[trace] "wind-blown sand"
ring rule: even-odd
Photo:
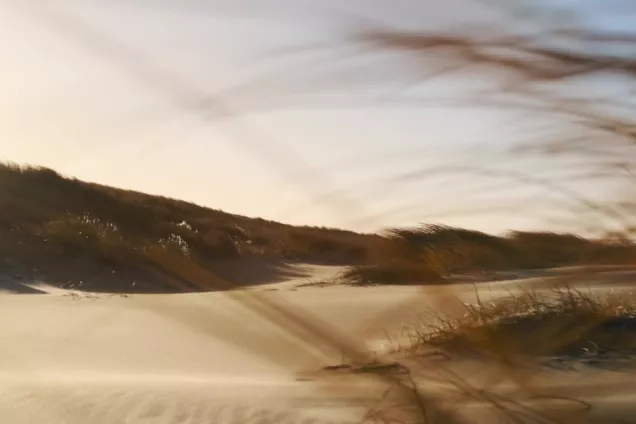
[[[298,380],[298,373],[340,361],[340,351],[327,349],[320,352],[310,349],[311,339],[301,340],[240,301],[254,291],[263,296],[293,305],[354,341],[371,343],[381,335],[382,327],[390,332],[398,329],[409,313],[425,305],[435,307],[443,299],[455,296],[473,302],[477,286],[483,301],[502,295],[510,289],[540,287],[545,282],[536,276],[532,278],[481,284],[459,284],[448,287],[298,287],[307,279],[295,279],[245,290],[213,293],[173,295],[74,295],[42,285],[27,285],[37,294],[7,294],[0,296],[0,415],[3,423],[94,424],[117,423],[296,423],[322,414],[322,422],[351,422],[362,408],[351,408],[340,414],[344,404],[355,405],[358,392],[320,389],[337,383]],[[631,412],[622,410],[635,400],[629,397],[635,390],[624,390],[632,381],[618,373],[601,376],[586,373],[586,383],[594,383],[591,396],[605,396],[594,413],[608,409],[623,417],[636,417],[636,406]],[[636,271],[623,268],[603,268],[584,282],[597,290],[625,289],[636,280]],[[336,267],[305,267],[304,271],[310,270],[314,281],[320,281],[341,271]],[[8,282],[9,289],[15,291],[16,282]],[[607,385],[609,390],[603,390],[599,382]]]

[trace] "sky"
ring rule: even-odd
[[[359,24],[400,26],[404,28],[441,27],[455,21],[496,19],[479,1],[457,0],[432,7],[420,1],[381,1],[351,0],[344,2],[295,0],[88,0],[80,2],[0,0],[0,36],[4,41],[0,46],[0,159],[51,167],[66,175],[105,184],[178,198],[233,213],[299,224],[343,227],[363,231],[427,221],[497,232],[515,228],[538,228],[572,216],[544,208],[548,201],[569,208],[573,203],[551,190],[535,170],[547,175],[559,169],[531,158],[512,160],[506,151],[524,128],[511,111],[478,108],[384,107],[330,103],[334,94],[372,92],[376,95],[409,89],[408,78],[417,78],[412,61],[396,56],[361,56],[341,45]],[[625,1],[564,0],[561,7],[576,10],[578,21],[608,29],[627,29],[636,19],[636,9],[624,9]],[[420,88],[433,97],[488,85],[488,81],[436,79]],[[617,13],[608,18],[597,10],[600,3]],[[491,175],[465,170],[478,164]],[[535,175],[533,180],[516,175],[524,169]],[[453,172],[431,171],[444,166]],[[598,188],[600,196],[609,190]]]

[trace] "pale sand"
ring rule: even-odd
[[[409,313],[428,306],[448,305],[441,300],[456,296],[467,302],[473,302],[475,286],[464,284],[447,287],[307,287],[294,289],[305,280],[297,279],[272,285],[234,292],[178,295],[76,296],[42,285],[34,287],[49,294],[0,295],[0,421],[9,424],[37,423],[56,424],[156,423],[163,424],[301,422],[315,415],[322,422],[353,422],[361,408],[342,409],[342,404],[354,404],[359,392],[331,389],[331,383],[296,381],[299,372],[338,362],[341,354],[335,349],[311,349],[312,338],[305,342],[246,306],[241,300],[255,290],[261,295],[287,303],[317,318],[349,339],[371,343],[381,335],[381,327],[395,332]],[[603,384],[609,385],[609,379],[586,373],[586,383],[594,382],[601,399],[594,413],[610,408],[613,413],[635,402],[631,396],[636,390],[623,390],[629,382],[618,373],[612,374],[614,391],[601,391]],[[636,272],[622,269],[606,269],[585,281],[598,290],[629,288],[630,278],[636,283]],[[541,279],[533,278],[477,285],[484,302],[520,287],[540,287]],[[340,272],[337,267],[308,267],[315,282]]]

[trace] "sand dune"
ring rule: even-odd
[[[292,278],[276,286],[261,286],[250,291],[173,295],[75,295],[62,291],[31,295],[9,294],[0,296],[0,416],[5,423],[38,423],[61,424],[88,423],[229,423],[302,422],[316,416],[319,422],[353,422],[361,408],[344,409],[343,404],[355,404],[358,393],[352,390],[344,397],[343,391],[320,390],[321,382],[297,381],[297,372],[340,361],[340,352],[332,350],[311,351],[307,341],[289,333],[242,303],[240,298],[255,290],[263,296],[295,305],[352,340],[370,343],[381,334],[381,329],[396,330],[409,313],[426,306],[435,307],[441,299],[456,296],[465,301],[475,298],[475,285],[459,284],[448,287],[296,287],[304,279]],[[626,288],[636,271],[612,270],[601,271],[585,282],[599,290]],[[486,299],[501,295],[514,288],[540,286],[540,279],[535,277],[479,285],[480,296]],[[305,267],[317,280],[338,271],[337,267]],[[630,399],[609,398],[603,402],[634,402]],[[46,285],[33,285],[32,290],[47,292]]]

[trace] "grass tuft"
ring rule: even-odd
[[[598,358],[608,356],[636,356],[636,303],[626,295],[613,293],[603,296],[568,288],[558,288],[548,292],[527,292],[517,295],[512,294],[496,302],[465,304],[466,313],[460,317],[440,316],[434,321],[418,320],[410,329],[411,342],[410,348],[416,350],[426,347],[437,347],[449,352],[468,354],[482,354],[497,358],[513,356],[538,357]]]

